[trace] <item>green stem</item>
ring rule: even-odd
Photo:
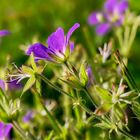
[[[61,92],[62,93],[66,95],[68,95],[68,97],[70,97],[73,101],[77,100],[75,98],[63,90],[52,83],[44,76],[40,74],[37,75],[40,76],[40,77],[45,83],[50,85],[50,86],[56,90]],[[82,107],[80,108],[84,108],[82,109],[85,110],[88,114],[93,115],[95,115],[94,112],[93,112],[89,109],[81,102],[78,104]]]
[[[54,89],[58,91],[63,94],[67,95],[68,96],[72,99],[74,99],[74,97],[63,90],[59,87],[50,82],[45,76],[41,74],[37,74],[37,76],[39,76],[43,81]]]
[[[53,127],[59,135],[60,133],[61,135],[61,130],[55,119],[49,111],[42,101],[41,102],[41,103],[43,107],[47,114],[47,116]]]
[[[84,27],[83,29],[83,33],[85,40],[87,43],[87,47],[86,47],[88,55],[89,56],[93,57],[92,56],[96,53],[95,47],[93,47],[93,43],[91,41],[92,39],[90,37],[89,32],[87,28],[88,27]]]
[[[24,131],[19,125],[16,121],[12,121],[13,126],[18,133],[21,137],[23,140],[35,140],[35,138],[31,135],[29,133],[25,133]]]
[[[119,128],[119,132],[120,132],[126,137],[131,139],[132,140],[139,140],[125,131],[120,129]]]
[[[36,94],[39,100],[39,101],[46,112],[48,118],[50,122],[51,123],[53,128],[54,128],[54,131],[55,129],[58,134],[62,133],[61,132],[61,130],[58,124],[58,123],[51,113],[49,111],[45,105],[44,104],[43,100],[44,100],[40,95],[40,93],[36,90],[32,88],[32,92],[34,93],[38,93]]]
[[[127,51],[129,53],[132,45],[134,41],[137,31],[139,25],[140,19],[139,15],[134,23],[133,27],[132,28],[132,29],[129,40],[128,39],[128,43],[129,41]]]
[[[62,93],[66,95],[68,95],[68,97],[70,97],[73,101],[77,100],[75,98],[63,90],[52,83],[45,77],[43,75],[39,74],[37,75],[40,76],[40,77],[45,83],[50,85],[50,86],[56,90],[61,92]],[[97,115],[83,104],[82,102],[79,102],[80,107],[86,112],[90,115],[94,116],[99,120],[105,120],[103,118]]]
[[[84,88],[84,90],[89,99],[96,108],[97,106],[93,100],[92,97],[89,92],[87,88]]]

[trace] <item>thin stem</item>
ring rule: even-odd
[[[59,87],[50,82],[45,76],[41,74],[37,74],[37,76],[39,76],[45,83],[49,85],[54,89],[58,91],[63,94],[67,95],[68,96],[72,99],[74,99],[74,97],[63,90]]]
[[[93,100],[92,97],[89,92],[87,88],[84,88],[84,90],[89,99],[96,108],[97,106]]]
[[[119,128],[119,132],[120,132],[126,137],[130,138],[132,140],[139,140],[125,131],[120,129]]]
[[[127,51],[128,49],[128,53],[129,53],[134,40],[136,35],[138,26],[139,26],[140,19],[139,15],[134,23],[133,27],[132,28],[132,29],[129,40],[127,41],[129,41]]]
[[[47,116],[49,120],[52,125],[52,126],[56,131],[59,135],[61,132],[61,130],[58,124],[58,123],[51,113],[49,111],[45,105],[44,104],[43,99],[40,95],[40,93],[36,90],[32,88],[33,89],[31,89],[33,93],[38,93],[36,94],[39,100],[39,101],[46,112],[47,114]]]
[[[52,125],[56,131],[57,132],[60,134],[61,134],[61,130],[55,119],[49,111],[42,101],[41,102],[41,103],[43,107],[47,114],[47,116],[50,121]]]
[[[68,95],[68,97],[69,97],[73,100],[75,101],[76,99],[72,96],[63,90],[52,83],[45,77],[43,75],[39,74],[37,75],[40,76],[40,77],[45,83],[50,85],[50,86],[56,90],[61,92],[62,93],[66,95]],[[99,120],[100,117],[94,114],[94,112],[89,109],[81,102],[78,104],[82,107],[80,108],[84,108],[82,109],[85,110],[88,114],[93,115],[95,115],[97,119],[98,118]]]
[[[86,46],[87,50],[87,52],[89,56],[93,56],[94,53],[95,55],[96,50],[94,49],[93,44],[91,41],[93,39],[91,39],[87,28],[85,26],[83,29],[83,33],[85,40],[87,44],[87,48]]]
[[[13,126],[15,129],[19,134],[23,140],[34,140],[36,139],[32,136],[28,134],[30,133],[25,133],[24,131],[19,125],[16,121],[12,121]]]

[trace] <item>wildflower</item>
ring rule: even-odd
[[[10,34],[11,32],[7,30],[0,30],[0,37],[5,36]]]
[[[10,133],[12,129],[12,124],[8,123],[10,124],[5,124],[2,122],[0,122],[0,140],[11,140]]]
[[[13,64],[16,69],[16,71],[12,71],[12,74],[8,72],[7,77],[7,82],[8,80],[7,84],[8,83],[12,86],[13,85],[14,87],[17,83],[17,86],[22,80],[26,78],[30,78],[30,73],[28,71],[34,72],[32,71],[33,70],[25,66],[23,66],[19,68],[14,64]]]
[[[64,62],[68,59],[70,53],[73,51],[74,47],[74,43],[70,41],[70,38],[73,32],[78,28],[79,28],[80,24],[79,23],[75,23],[70,29],[66,35],[65,37],[64,34],[64,30],[60,27],[48,37],[48,39],[46,43],[48,44],[48,47],[47,47],[40,43],[36,43],[30,46],[27,51],[26,54],[29,55],[33,52],[35,57],[35,60],[45,60],[59,63]]]
[[[34,116],[34,112],[30,110],[25,114],[25,117],[24,115],[23,120],[25,123],[30,121]]]
[[[103,48],[102,49],[100,46],[99,51],[102,57],[102,62],[105,63],[108,58],[111,54],[112,45],[111,42],[108,44],[105,43]]]
[[[107,0],[104,5],[104,7],[103,11],[99,12],[101,11],[91,13],[91,14],[88,18],[88,23],[91,25],[96,25],[96,32],[97,34],[102,36],[103,35],[110,31],[110,29],[114,26],[116,27],[122,25],[122,24],[124,20],[124,16],[125,12],[128,8],[128,1],[126,0]]]

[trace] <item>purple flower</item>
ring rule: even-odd
[[[74,47],[74,43],[70,41],[70,38],[73,32],[78,28],[79,28],[80,24],[78,22],[71,27],[65,37],[64,32],[64,30],[60,27],[54,32],[49,36],[46,43],[47,43],[48,47],[47,47],[40,43],[36,43],[30,46],[27,51],[26,54],[29,55],[33,52],[35,57],[35,60],[45,60],[59,63],[64,62],[66,61],[69,56],[69,54],[73,51]]]
[[[17,80],[9,81],[11,82],[6,82],[0,79],[0,87],[2,90],[6,90],[6,85],[7,85],[9,90],[21,89],[22,87],[23,86],[19,83],[17,83]]]
[[[0,79],[0,88],[3,90],[5,90],[5,82],[4,81]]]
[[[19,82],[16,80],[11,81],[7,82],[8,86],[8,89],[11,90],[17,90],[22,88],[23,87],[21,83],[17,83]]]
[[[88,80],[87,87],[91,86],[93,84],[94,80],[94,79],[91,67],[88,67],[86,70],[88,78]]]
[[[10,133],[12,129],[12,124],[8,123],[10,124],[5,124],[2,122],[0,122],[0,140],[11,140]]]
[[[28,111],[24,117],[23,116],[23,120],[25,123],[30,121],[34,116],[34,112],[32,111]]]
[[[7,30],[0,30],[0,37],[5,36],[11,34],[11,32]]]
[[[93,12],[88,18],[88,23],[91,25],[96,25],[96,33],[101,36],[105,34],[110,31],[110,29],[114,26],[119,26],[123,23],[124,19],[124,16],[125,12],[128,8],[128,1],[126,0],[107,0],[104,5],[104,7],[103,11],[99,12],[101,11]]]

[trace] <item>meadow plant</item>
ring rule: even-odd
[[[129,60],[130,50],[134,41],[138,27],[140,23],[139,16],[132,17],[137,20],[134,22],[130,22],[129,15],[133,14],[128,9],[128,0],[107,0],[104,4],[103,10],[94,12],[88,17],[88,23],[91,25],[96,26],[96,34],[104,37],[109,31],[114,33],[114,40],[117,36],[120,46],[116,49],[116,44],[111,40],[101,46],[93,56],[89,56],[87,52],[79,45],[70,40],[71,37],[74,31],[79,29],[81,24],[75,23],[70,29],[65,36],[63,28],[59,27],[48,38],[45,45],[42,43],[38,42],[28,45],[25,52],[29,59],[23,65],[19,67],[14,64],[7,64],[5,72],[5,76],[1,76],[0,85],[0,140],[21,140],[75,140],[103,140],[113,139],[120,140],[136,140],[140,139],[140,136],[133,136],[129,122],[138,121],[140,120],[140,109],[139,90],[132,75],[127,67]],[[6,30],[0,30],[0,36],[10,35],[10,32]],[[92,134],[95,130],[98,133],[92,136]]]

